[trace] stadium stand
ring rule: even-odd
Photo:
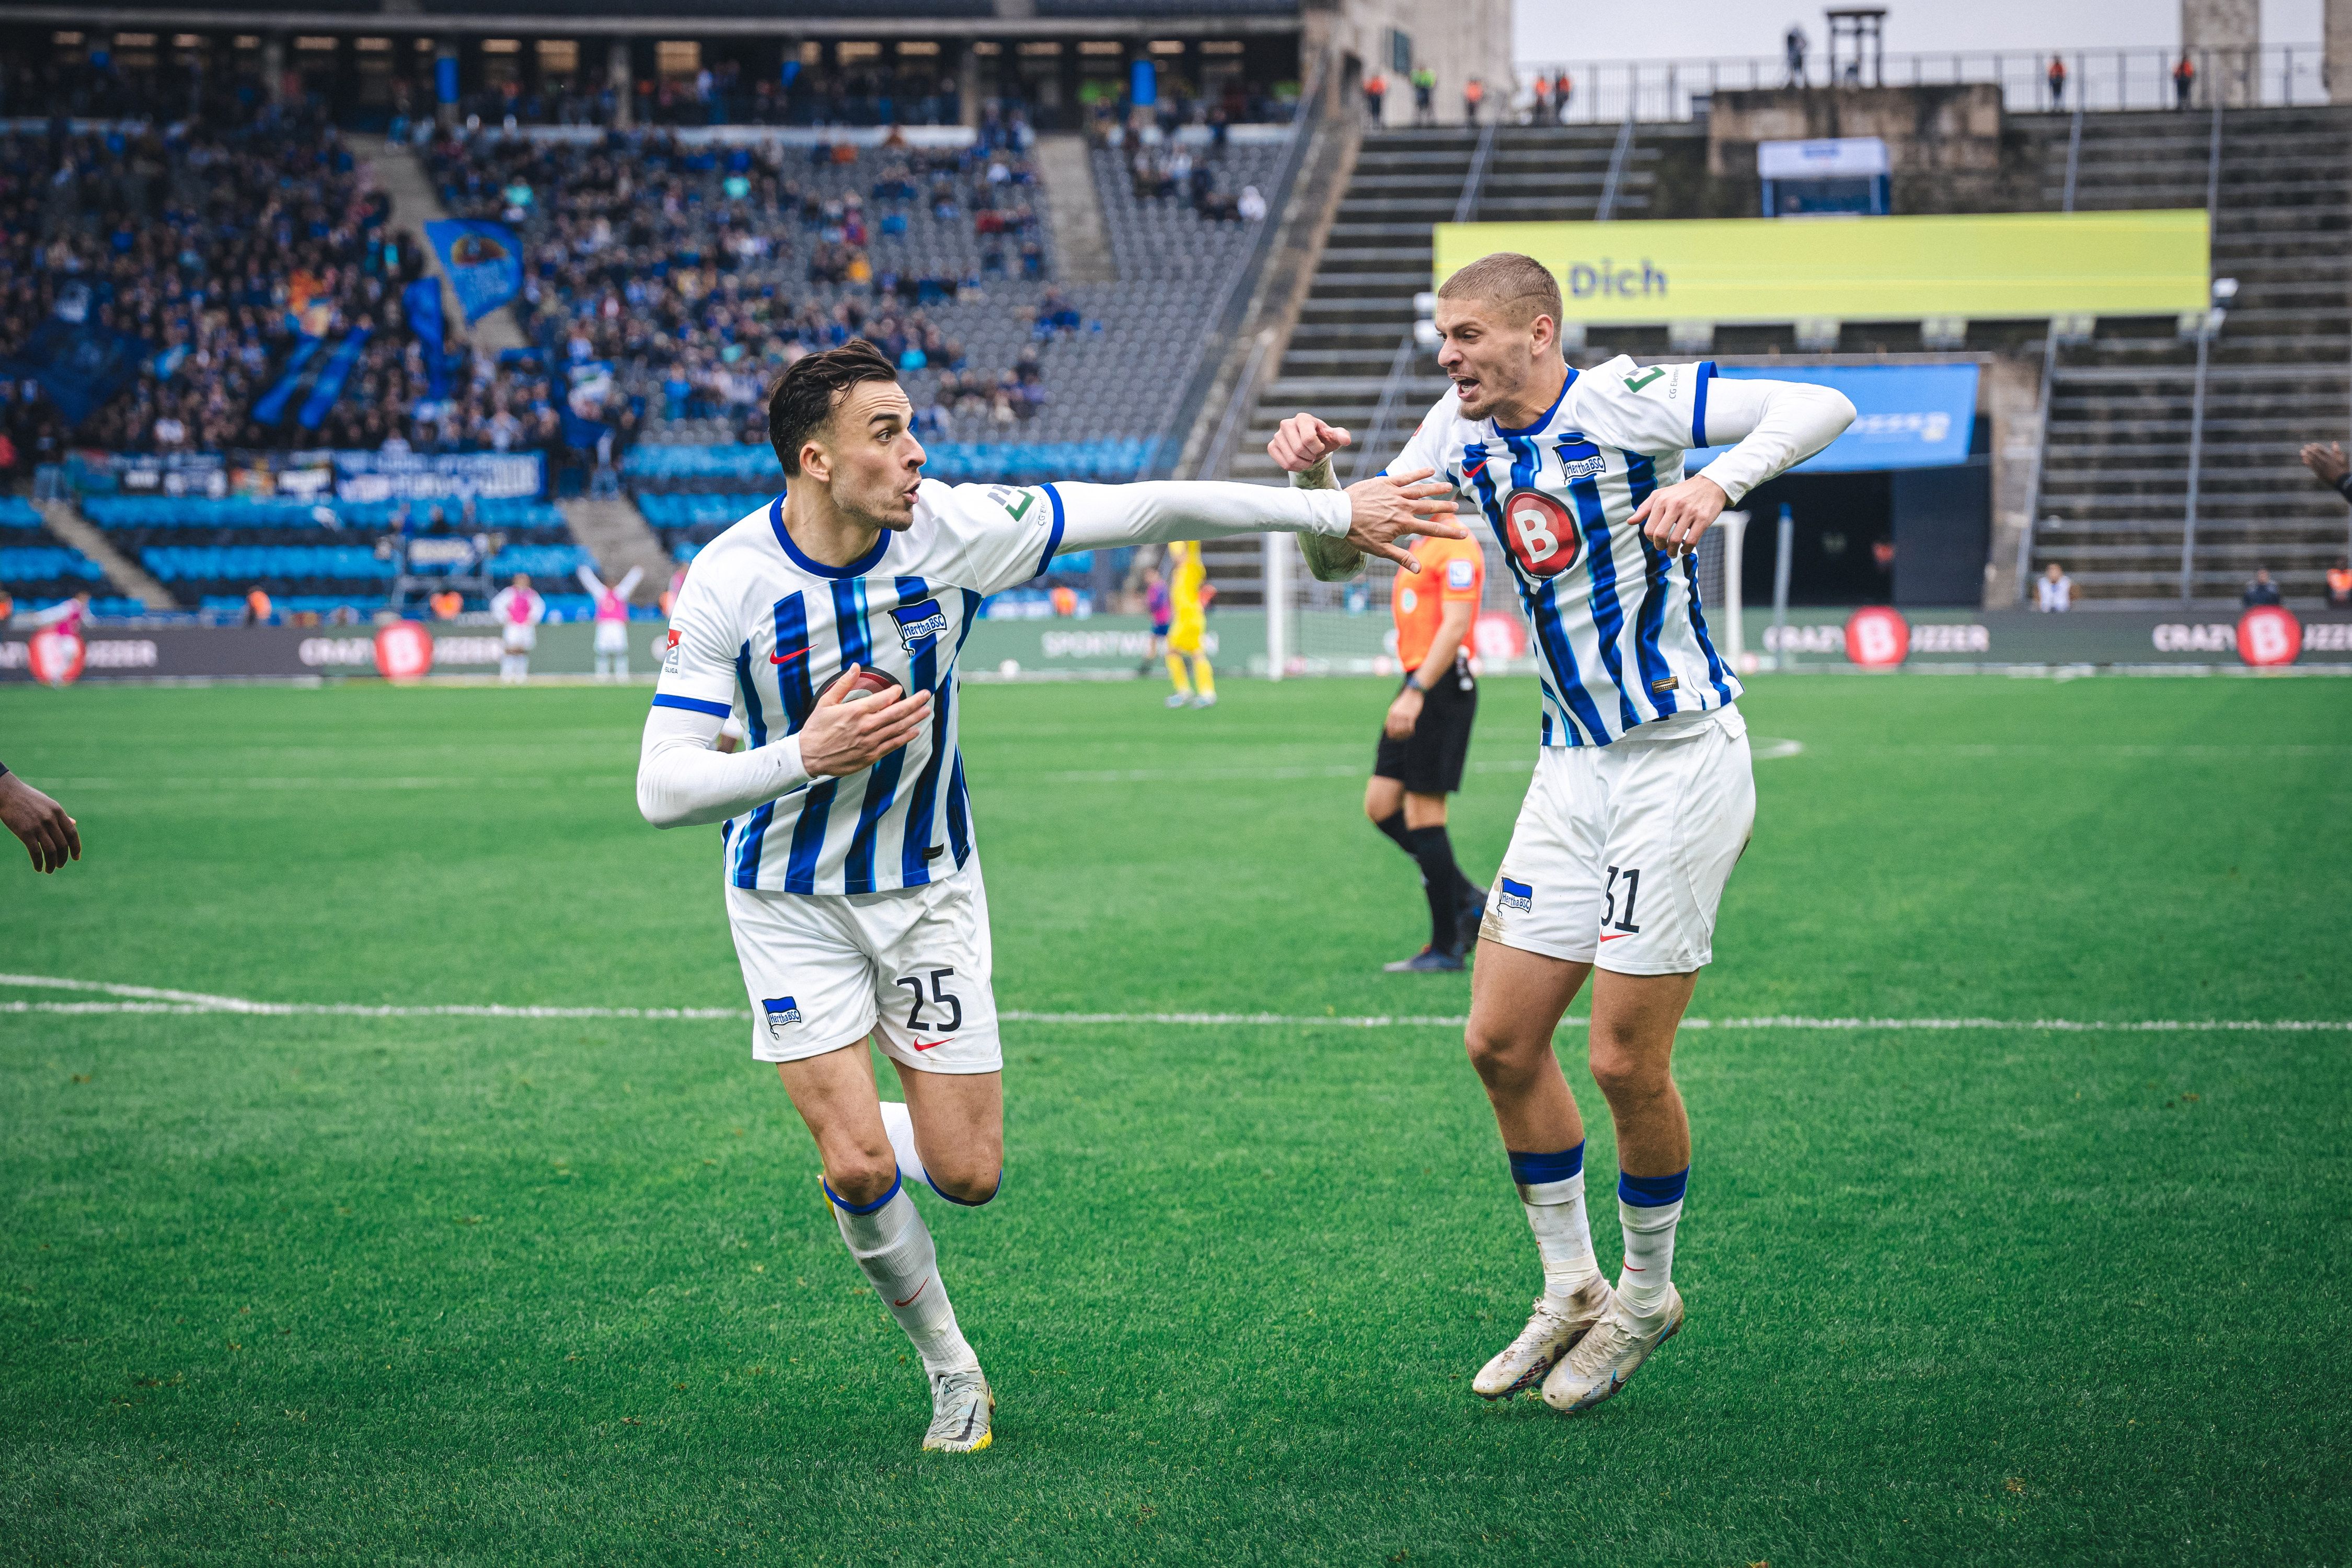
[[[2268,566],[2291,603],[2322,601],[2325,572],[2345,550],[2341,500],[2308,481],[2294,456],[2301,443],[2341,430],[2351,350],[2352,204],[2345,152],[2352,114],[2340,108],[2225,110],[2212,241],[2213,275],[2237,279],[2238,290],[2210,350],[2190,598],[2229,604],[2259,566]],[[2179,602],[2196,349],[2160,323],[2105,323],[2091,342],[2062,349],[2054,378],[2033,564],[2062,563],[2084,601],[2152,606]],[[2205,205],[2212,126],[2208,112],[2086,114],[2078,174],[2078,206],[2095,209]],[[2045,204],[2058,206],[2065,156],[2064,121],[2042,116]]]
[[[1431,130],[1385,130],[1368,133],[1324,244],[1316,273],[1277,369],[1262,382],[1232,464],[1231,478],[1270,482],[1282,479],[1265,448],[1281,419],[1302,408],[1350,429],[1379,468],[1448,385],[1430,353],[1416,349],[1379,432],[1375,419],[1400,341],[1415,319],[1415,295],[1431,288],[1433,225],[1454,220],[1478,145],[1478,133],[1457,127]],[[1477,221],[1591,219],[1602,197],[1617,128],[1516,126],[1497,131],[1473,212]],[[1249,605],[1262,601],[1262,569],[1255,541],[1207,544],[1202,556],[1223,603]],[[1646,216],[1666,128],[1647,128],[1648,145],[1636,144],[1614,200],[1615,212]],[[1342,479],[1353,476],[1349,458],[1342,458]],[[1488,580],[1507,580],[1496,563]]]
[[[444,537],[474,539],[494,579],[523,572],[550,601],[551,610],[575,618],[587,604],[572,575],[591,557],[573,542],[560,510],[541,500],[486,500],[476,502],[469,521],[460,503],[310,501],[278,498],[90,497],[82,501],[83,513],[169,589],[182,608],[215,613],[240,609],[246,592],[258,585],[283,612],[366,616],[386,607],[397,571],[395,538]]]
[[[94,606],[102,599],[109,607],[98,613],[119,613],[113,596],[106,593],[106,573],[95,563],[54,537],[46,528],[41,512],[18,497],[0,497],[0,590],[22,610],[42,607],[81,592],[94,593]]]

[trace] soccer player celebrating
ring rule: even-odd
[[[1482,597],[1486,568],[1479,547],[1472,541],[1428,538],[1412,546],[1422,574],[1398,574],[1391,588],[1399,659],[1405,668],[1404,683],[1387,712],[1364,802],[1366,816],[1417,863],[1432,922],[1430,942],[1418,954],[1383,966],[1390,973],[1458,972],[1483,912],[1483,900],[1457,868],[1446,827],[1447,795],[1459,791],[1477,701],[1465,641]]]
[[[1543,1267],[1544,1290],[1525,1330],[1473,1380],[1476,1394],[1499,1399],[1538,1384],[1553,1408],[1578,1413],[1605,1401],[1685,1320],[1669,1268],[1691,1161],[1688,1120],[1669,1068],[1675,1033],[1706,962],[1721,891],[1750,834],[1755,800],[1738,681],[1709,641],[1697,591],[1696,542],[1727,506],[1835,438],[1854,415],[1837,392],[1784,381],[1717,379],[1713,363],[1639,367],[1623,356],[1579,374],[1563,362],[1558,282],[1532,258],[1498,252],[1461,268],[1438,291],[1439,363],[1453,384],[1392,465],[1402,470],[1433,468],[1475,502],[1501,545],[1540,653],[1542,752],[1482,924],[1465,1044],[1492,1105]],[[1550,1045],[1553,1031],[1591,973],[1590,1063],[1617,1131],[1625,1270],[1613,1290],[1596,1268],[1583,1197],[1583,1122]],[[1306,489],[1329,486],[1329,456],[1350,437],[1304,413],[1284,421],[1268,451]],[[1347,549],[1310,538],[1301,542],[1318,578],[1344,577],[1355,565]],[[1729,443],[1730,448],[1693,477],[1682,473],[1685,449]]]
[[[796,361],[772,392],[768,422],[788,491],[738,522],[699,553],[678,599],[640,758],[638,805],[656,826],[721,822],[726,908],[754,1014],[753,1057],[773,1063],[814,1140],[844,1243],[923,1359],[934,1401],[925,1449],[973,1452],[991,1444],[993,1397],[952,1310],[929,1234],[906,1187],[923,1181],[950,1202],[976,1206],[996,1194],[1003,1163],[1001,1059],[987,908],[957,730],[956,658],[984,597],[1037,576],[1056,552],[1274,530],[1313,532],[1404,562],[1398,537],[1424,531],[1461,537],[1444,487],[1402,475],[1361,482],[1341,496],[1222,483],[954,487],[923,479],[911,405],[883,353],[861,340]],[[884,1107],[864,1043],[869,1036],[898,1068],[907,1102]],[[732,755],[710,749],[712,736],[740,705],[751,743]]]

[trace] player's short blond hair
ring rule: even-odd
[[[1496,305],[1517,325],[1529,325],[1538,315],[1549,315],[1556,326],[1562,319],[1563,301],[1558,280],[1541,262],[1521,253],[1494,252],[1466,265],[1453,273],[1437,290],[1440,299],[1473,300]]]

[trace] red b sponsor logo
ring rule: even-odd
[[[2283,607],[2271,605],[2252,607],[2242,615],[2237,627],[2237,648],[2243,662],[2253,667],[2284,666],[2295,662],[2303,647],[2303,627],[2297,616]]]
[[[1910,629],[1906,619],[1895,611],[1883,607],[1866,607],[1856,611],[1845,625],[1845,651],[1850,661],[1866,668],[1892,667],[1905,662],[1910,647]]]
[[[87,647],[79,635],[43,628],[29,640],[28,655],[31,671],[37,681],[54,687],[62,687],[75,681],[83,671]]]
[[[433,639],[428,630],[417,622],[403,621],[385,626],[377,633],[374,645],[375,661],[380,673],[388,679],[401,681],[418,679],[430,671],[435,653]]]
[[[1528,575],[1540,579],[1551,578],[1573,567],[1580,552],[1580,538],[1572,517],[1559,500],[1537,489],[1523,488],[1512,489],[1502,502],[1503,525],[1501,531],[1506,547]]]

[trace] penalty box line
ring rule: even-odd
[[[467,1017],[526,1020],[749,1021],[748,1009],[481,1004],[403,1005],[275,1003],[203,993],[58,977],[0,973],[0,987],[94,993],[110,999],[84,1001],[0,1000],[0,1014],[96,1015],[130,1014],[373,1017]],[[1843,1031],[2029,1031],[2067,1033],[2274,1032],[2352,1032],[2352,1020],[2107,1020],[1769,1016],[1683,1019],[1685,1029],[1790,1029]],[[1463,1027],[1467,1017],[1450,1015],[1314,1016],[1265,1013],[1094,1013],[1005,1010],[999,1016],[1004,1022],[1052,1025],[1381,1028],[1388,1027]],[[1589,1019],[1570,1016],[1562,1023],[1580,1026]]]

